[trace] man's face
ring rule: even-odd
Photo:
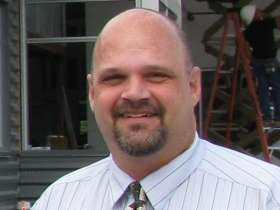
[[[194,120],[193,109],[199,98],[199,75],[198,71],[186,72],[189,70],[184,58],[185,54],[175,37],[171,37],[172,33],[163,34],[163,30],[156,27],[148,28],[148,32],[143,29],[133,29],[133,27],[125,32],[121,29],[112,32],[108,31],[103,37],[97,49],[94,68],[93,78],[89,78],[90,87],[89,94],[91,105],[94,110],[97,123],[111,152],[117,151],[121,151],[133,156],[142,156],[154,153],[171,144],[171,140],[175,143],[176,139],[182,139],[187,129],[194,130]],[[113,36],[106,36],[110,34]]]

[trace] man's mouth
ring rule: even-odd
[[[121,115],[121,117],[126,118],[147,118],[156,116],[156,114],[154,113],[142,113],[138,114],[137,112],[137,114],[129,113],[125,113]]]
[[[164,112],[163,107],[152,104],[145,100],[145,101],[134,102],[132,101],[122,101],[113,108],[112,113],[113,117],[116,119],[120,118],[125,119],[133,119],[138,120],[136,119],[142,120],[151,119],[156,117],[161,118],[162,118]]]

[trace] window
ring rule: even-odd
[[[26,0],[21,3],[22,19],[22,38],[23,42],[22,46],[23,84],[23,104],[24,108],[23,119],[23,126],[24,138],[23,149],[76,149],[92,147],[99,145],[94,141],[101,140],[92,117],[88,117],[90,113],[87,103],[87,92],[86,75],[91,63],[91,53],[96,37],[105,23],[116,14],[126,9],[135,7],[135,1],[128,0],[112,1],[64,0]]]
[[[167,5],[162,2],[160,2],[159,7],[159,11],[167,16],[174,21],[178,20],[177,19],[177,16]]]

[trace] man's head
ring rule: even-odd
[[[198,67],[193,67],[189,53],[180,30],[167,18],[155,12],[142,9],[132,9],[120,14],[107,23],[101,33],[95,46],[92,69],[92,73],[88,76],[89,84],[89,98],[91,107],[95,112],[97,123],[113,156],[121,153],[130,156],[148,156],[163,151],[169,151],[172,156],[177,155],[190,145],[194,137],[195,127],[194,108],[200,98],[200,73]]]
[[[259,21],[264,19],[264,14],[261,10],[256,7],[256,5],[247,5],[243,7],[242,8],[240,11],[240,16],[243,21],[246,25],[248,25],[253,22],[253,20]]]

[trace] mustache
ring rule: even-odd
[[[162,116],[165,112],[165,110],[163,106],[159,104],[154,104],[149,100],[141,100],[135,101],[127,100],[123,100],[120,102],[113,108],[112,113],[113,117],[123,117],[124,115],[129,113],[138,114],[146,113],[146,114]]]

